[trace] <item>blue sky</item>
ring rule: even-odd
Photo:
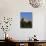
[[[22,19],[23,18],[24,18],[30,21],[32,20],[32,12],[21,12],[20,14]]]

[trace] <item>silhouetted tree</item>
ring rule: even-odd
[[[32,28],[32,22],[30,21],[26,22],[26,20],[25,22],[23,17],[20,22],[20,26],[23,28]]]

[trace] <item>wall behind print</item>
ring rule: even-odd
[[[30,36],[31,37],[35,34],[36,34],[38,39],[40,40],[44,40],[45,38],[44,33],[45,27],[44,29],[45,25],[44,27],[45,23],[45,16],[43,15],[46,15],[45,11],[46,13],[46,8],[41,8],[43,7],[37,8],[32,8],[30,5],[28,0],[0,0],[0,18],[1,20],[4,16],[8,17],[12,17],[13,18],[12,25],[10,31],[8,31],[8,34],[10,34],[9,37],[13,37],[13,39],[20,40],[28,40]],[[33,21],[32,19],[33,23],[33,28],[31,29],[21,29],[20,26],[20,13],[21,11],[28,12],[32,12],[33,14]],[[4,39],[3,34],[2,35],[3,31],[0,30],[0,36],[1,34],[0,39]]]

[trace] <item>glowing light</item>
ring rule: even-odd
[[[5,36],[8,37],[8,34]]]

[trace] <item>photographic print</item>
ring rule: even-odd
[[[32,12],[21,12],[20,15],[21,20],[20,21],[20,27],[23,28],[32,28]]]

